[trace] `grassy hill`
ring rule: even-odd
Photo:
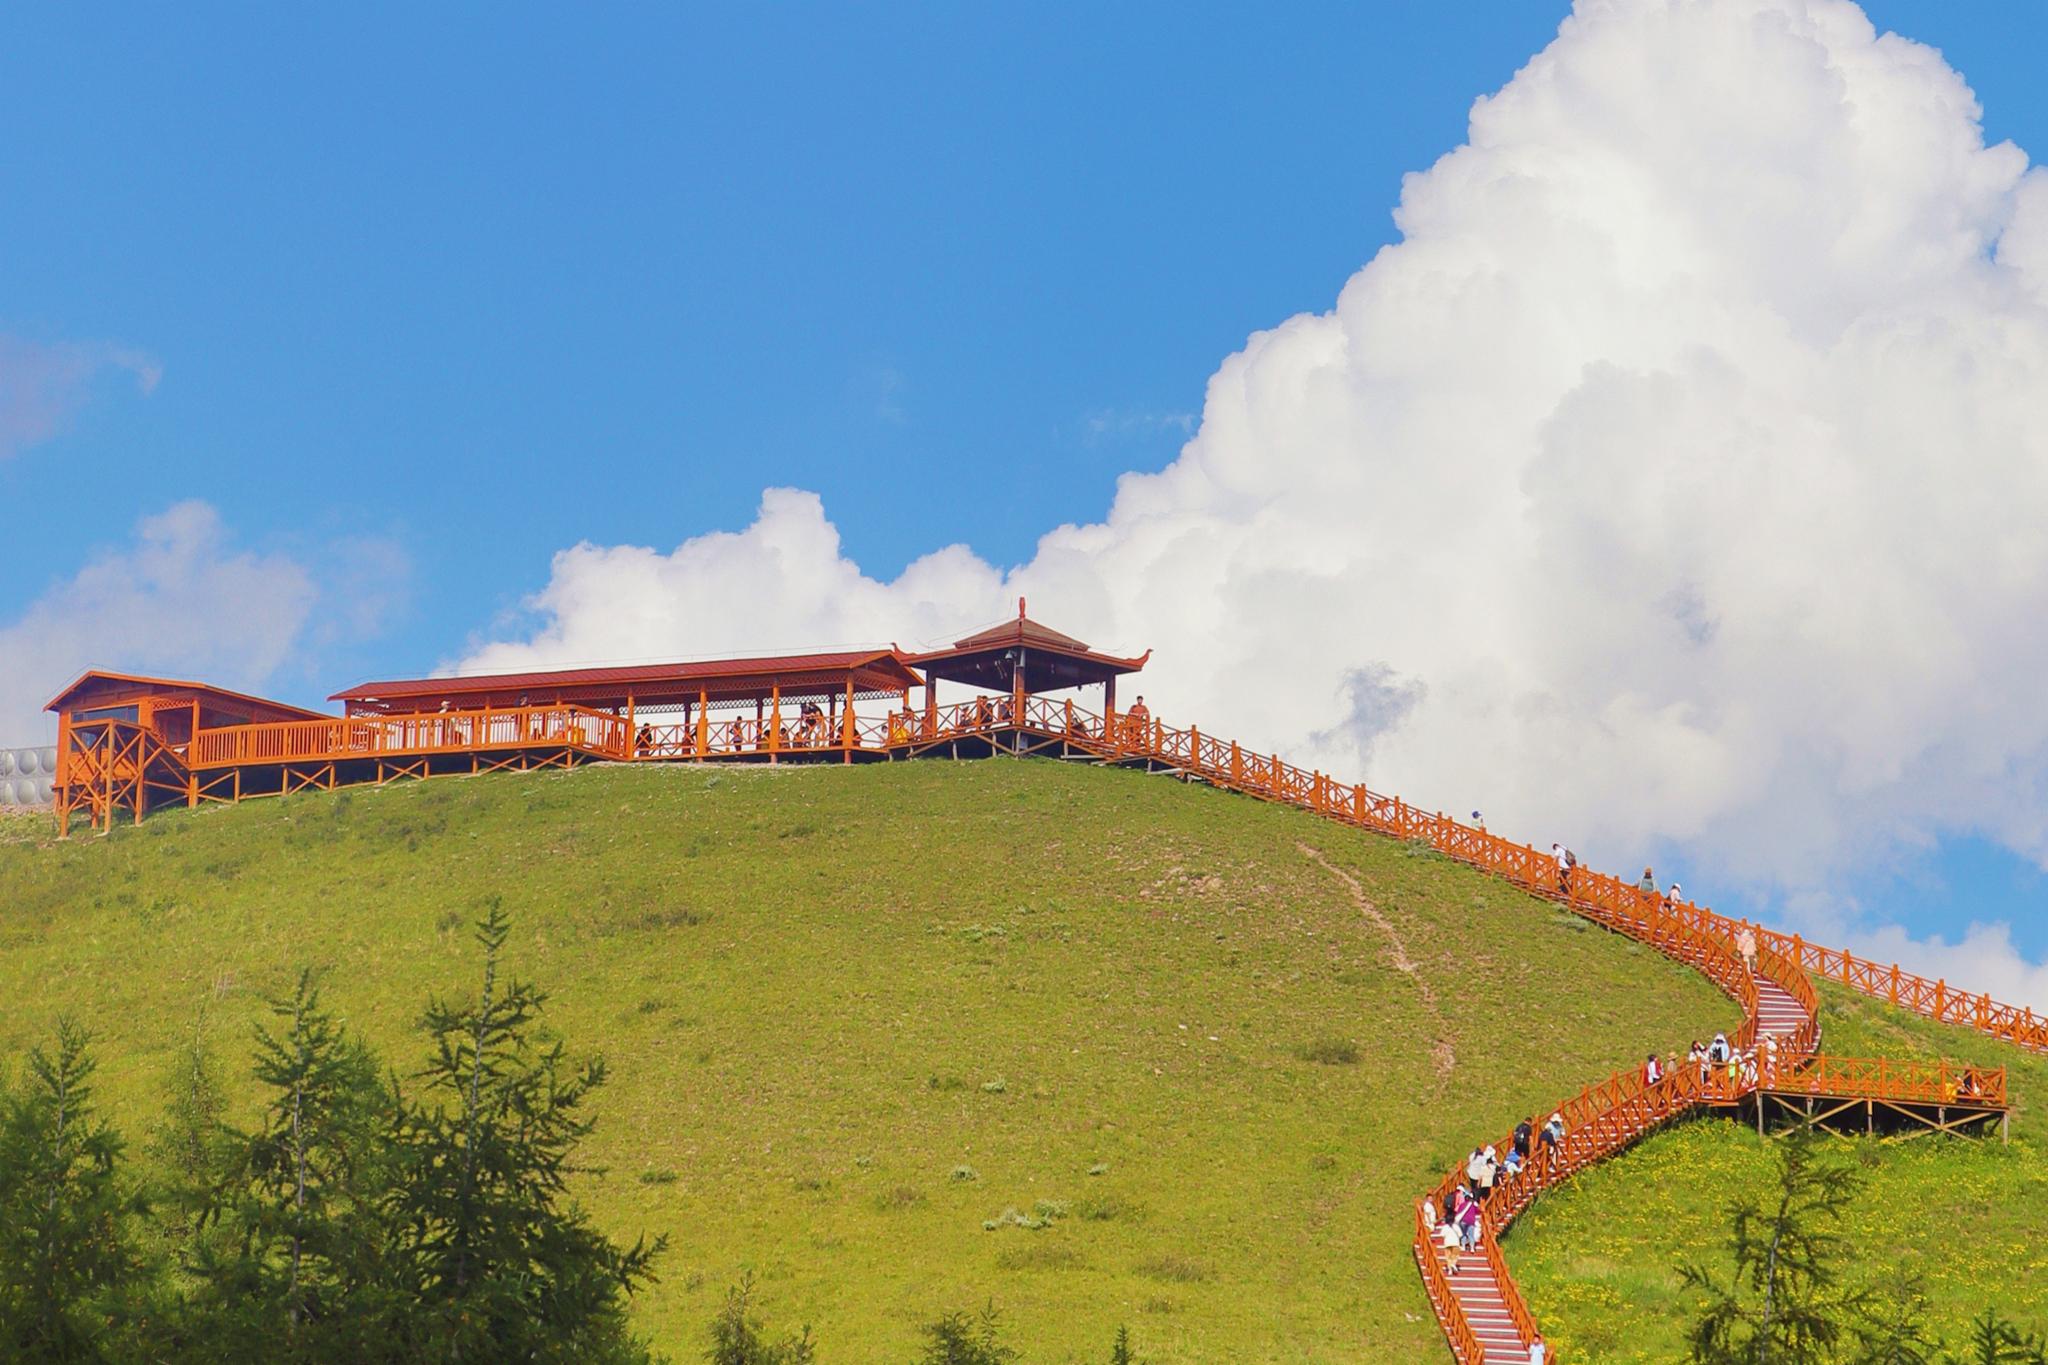
[[[1862,1251],[1865,1272],[1878,1277],[1897,1265],[1924,1277],[1940,1329],[1959,1338],[1969,1318],[1991,1305],[2036,1330],[2048,1330],[2048,1174],[2041,1157],[2048,1140],[2048,1059],[1824,984],[1821,1014],[1825,1049],[1847,1056],[1948,1057],[2008,1067],[2013,1104],[2010,1147],[1992,1139],[1839,1140],[1830,1145],[1861,1170],[1866,1185],[1839,1231]],[[1574,1361],[1661,1362],[1680,1358],[1687,1306],[1675,1267],[1684,1258],[1725,1269],[1726,1203],[1745,1183],[1770,1179],[1771,1157],[1750,1128],[1709,1117],[1658,1133],[1615,1161],[1586,1173],[1532,1208],[1503,1241],[1533,1306]]]
[[[483,897],[498,894],[517,919],[510,965],[554,992],[548,1020],[575,1052],[604,1051],[614,1064],[579,1197],[608,1230],[671,1232],[674,1247],[636,1319],[676,1359],[695,1358],[723,1289],[750,1267],[772,1324],[815,1323],[827,1362],[908,1362],[922,1321],[993,1298],[1031,1362],[1101,1360],[1120,1321],[1153,1362],[1416,1360],[1442,1350],[1406,1254],[1412,1196],[1480,1134],[1673,1040],[1734,1022],[1734,1008],[1690,971],[1432,854],[1263,804],[1136,773],[997,761],[744,771],[673,767],[455,779],[160,815],[108,838],[51,843],[43,821],[0,825],[0,1054],[14,1059],[67,1012],[98,1031],[104,1100],[138,1150],[180,1050],[198,1029],[240,1073],[251,1025],[303,962],[324,969],[328,999],[402,1071],[418,1061],[417,1016],[429,993],[472,990],[477,963],[468,928]]]

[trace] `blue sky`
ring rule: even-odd
[[[0,459],[6,531],[0,623],[12,620],[172,502],[203,497],[239,544],[346,578],[354,547],[377,546],[390,576],[373,617],[309,641],[274,690],[307,701],[358,677],[418,671],[490,634],[548,579],[550,555],[579,541],[668,547],[707,530],[746,526],[765,485],[819,492],[853,559],[880,578],[955,540],[998,566],[1023,562],[1048,528],[1102,517],[1121,473],[1164,467],[1187,439],[1210,375],[1255,330],[1332,304],[1343,281],[1396,236],[1390,212],[1402,182],[1463,140],[1473,97],[1500,87],[1555,31],[1563,6],[1516,3],[1235,6],[611,7],[566,26],[539,8],[13,10],[0,23],[0,337],[83,355],[78,378],[52,383],[38,436]],[[1985,103],[1987,137],[2048,148],[2048,7],[1872,2],[1874,21],[1941,48]],[[2038,873],[1990,841],[1954,838],[1856,891],[1919,935],[2006,915],[2031,956],[2043,955]]]

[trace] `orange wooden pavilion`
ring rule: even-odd
[[[89,671],[47,704],[59,720],[59,755],[54,797],[60,832],[80,813],[102,830],[120,813],[139,821],[150,809],[447,774],[573,766],[586,761],[859,761],[923,756],[942,743],[953,757],[992,752],[1070,751],[1069,738],[1106,734],[1115,713],[1115,678],[1142,668],[1148,658],[1108,655],[1029,619],[1020,600],[1017,618],[959,640],[950,648],[917,655],[896,648],[374,681],[335,692],[339,717],[193,682],[101,671]],[[1094,685],[1105,688],[1102,720],[1044,695]],[[936,687],[941,678],[971,689],[965,699],[942,706]]]

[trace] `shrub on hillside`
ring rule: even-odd
[[[1331,1037],[1321,1037],[1303,1046],[1297,1053],[1301,1060],[1321,1065],[1338,1066],[1356,1065],[1361,1059],[1360,1051],[1356,1044],[1348,1040]]]
[[[724,1305],[711,1326],[712,1346],[704,1358],[712,1365],[812,1365],[815,1359],[815,1347],[809,1325],[805,1325],[798,1335],[781,1342],[769,1341],[760,1323],[751,1316],[750,1307],[754,1281],[749,1271],[737,1285],[729,1289]]]
[[[971,1315],[955,1311],[935,1320],[925,1328],[926,1345],[917,1365],[1009,1365],[1019,1359],[1018,1353],[1001,1340],[999,1314],[991,1302],[979,1314]]]

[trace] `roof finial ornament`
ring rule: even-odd
[[[1026,600],[1024,596],[1020,595],[1019,600],[1019,608],[1018,615],[1020,621],[1026,618]]]

